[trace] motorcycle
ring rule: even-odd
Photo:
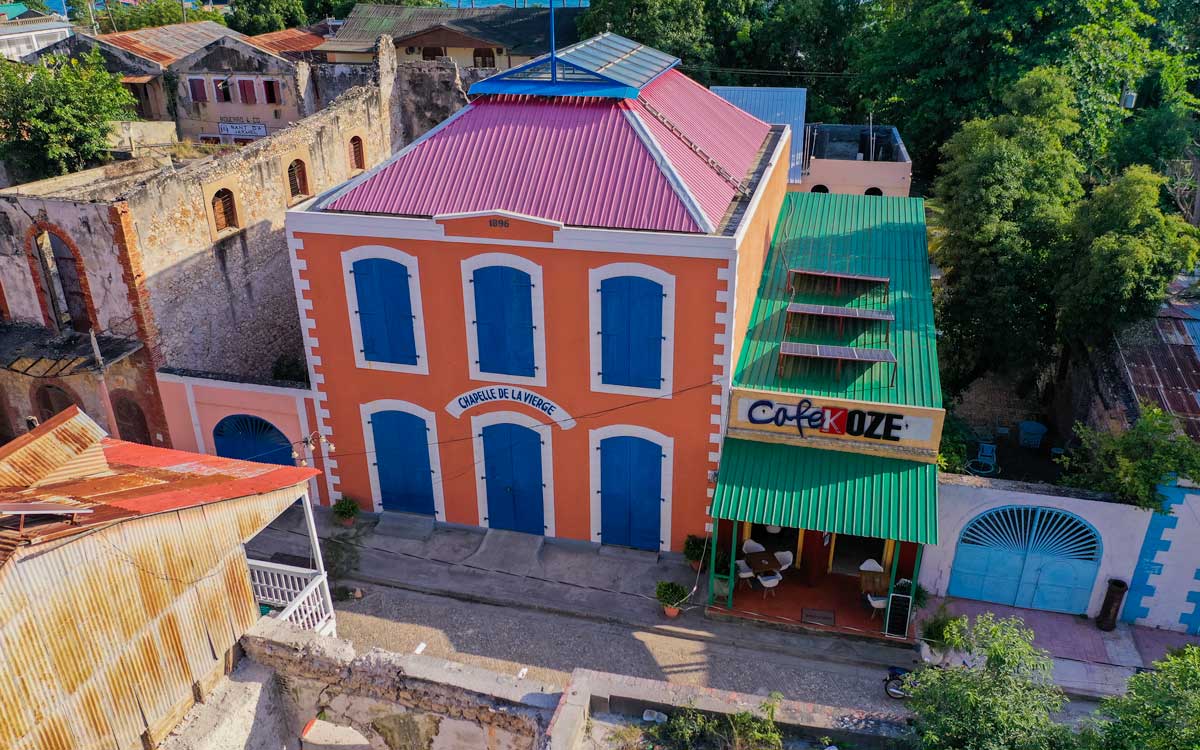
[[[912,670],[902,668],[893,666],[888,668],[888,675],[884,680],[884,685],[885,693],[891,698],[901,700],[911,697],[905,688],[904,679],[906,675],[910,674]]]

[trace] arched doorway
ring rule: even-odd
[[[1020,607],[1076,614],[1087,613],[1103,549],[1100,536],[1092,526],[1076,515],[1059,509],[1030,506],[1006,506],[987,511],[974,519],[963,529],[957,545],[948,592],[950,596],[968,598]]]
[[[659,550],[662,542],[660,528],[661,505],[664,501],[662,487],[664,454],[661,446],[644,438],[629,436],[614,436],[600,440],[601,541],[605,544],[655,551]]]
[[[492,528],[535,534],[545,534],[544,487],[541,437],[535,429],[515,423],[499,423],[486,426],[481,430],[484,458],[484,472],[487,502],[487,525]]]
[[[268,421],[256,416],[244,414],[235,414],[223,418],[213,429],[214,448],[218,456],[265,463],[290,466],[295,464],[292,454],[292,446],[283,433]]]
[[[113,397],[113,406],[119,434],[122,440],[148,445],[152,444],[150,433],[144,413],[140,406],[129,396],[118,395]]]
[[[68,244],[56,234],[48,231],[42,231],[34,237],[34,252],[38,260],[42,290],[54,326],[60,330],[72,330],[85,333],[92,329],[87,298],[74,254]]]
[[[35,394],[34,404],[39,422],[45,422],[55,415],[63,411],[75,403],[71,396],[63,389],[52,385],[43,385],[38,388]]]

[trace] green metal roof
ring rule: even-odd
[[[937,544],[937,469],[933,464],[847,452],[822,450],[786,444],[725,438],[711,515],[716,518],[930,544]]]
[[[784,202],[734,376],[734,387],[934,408],[942,408],[923,200],[906,198],[789,192]],[[789,301],[889,310],[896,317],[885,340],[885,325],[846,325],[841,336],[833,327],[791,336],[787,340],[855,347],[889,349],[897,359],[896,385],[891,386],[892,364],[844,364],[839,378],[833,362],[811,361],[782,376],[777,374],[779,343],[784,340],[785,309]],[[786,289],[788,267],[891,278],[886,303],[881,289],[861,289],[862,293],[838,299],[799,294],[792,298]]]

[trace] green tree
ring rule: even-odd
[[[1088,746],[1101,750],[1192,750],[1200,746],[1200,646],[1189,645],[1154,664],[1154,671],[1136,674],[1128,680],[1126,694],[1105,700],[1100,710],[1101,722],[1086,735],[1090,741]]]
[[[908,677],[909,705],[916,717],[912,731],[921,750],[1052,750],[1071,747],[1071,733],[1051,718],[1067,703],[1061,691],[1050,681],[1052,662],[1047,653],[1033,646],[1033,633],[1017,618],[997,620],[990,612],[977,617],[972,626],[963,617],[949,623],[944,631],[947,647],[969,654],[968,665],[922,669]]]
[[[699,78],[704,79],[703,68],[713,59],[713,50],[707,36],[706,19],[706,8],[704,0],[594,0],[579,21],[579,33],[584,37],[609,30],[678,57],[687,65],[701,67]]]
[[[954,392],[987,371],[1027,374],[1049,360],[1054,342],[1055,300],[1052,280],[1059,275],[1050,265],[1068,236],[1073,203],[1081,197],[1081,165],[1064,141],[1079,129],[1068,82],[1056,71],[1039,67],[1022,78],[1005,94],[1006,114],[969,122],[945,144],[942,172],[934,186],[942,231],[935,258],[945,271],[938,299],[939,325],[943,334],[943,363],[948,391]]]
[[[37,65],[29,67],[7,62],[0,63],[0,156],[22,175],[32,178],[63,174],[83,168],[107,156],[107,140],[113,120],[134,118],[135,99],[121,83],[121,77],[107,72],[98,51],[77,59],[50,55]]]
[[[149,0],[132,5],[121,3],[110,3],[108,8],[94,10],[95,20],[102,33],[110,33],[114,31],[123,31],[181,23],[185,21],[184,11],[178,0]],[[186,22],[211,21],[225,25],[225,17],[220,11],[197,8],[187,8],[186,15]],[[71,18],[81,25],[90,26],[92,17],[88,12],[88,6],[83,2],[74,2],[69,5]]]
[[[307,22],[307,17],[302,0],[233,0],[231,5],[232,11],[227,19],[230,27],[244,34],[255,35],[277,31],[297,26],[304,26]]]
[[[1061,339],[1087,342],[1106,341],[1123,324],[1151,316],[1164,300],[1169,282],[1184,268],[1192,267],[1200,250],[1200,234],[1177,214],[1165,214],[1161,207],[1162,192],[1167,180],[1141,165],[1131,167],[1112,183],[1098,188],[1077,206],[1069,243],[1057,267],[1072,270],[1060,275],[1057,297],[1060,309],[1058,323]]]
[[[303,0],[303,6],[309,23],[314,23],[329,18],[345,19],[359,0]],[[441,0],[371,0],[371,4],[388,5],[438,7],[443,7],[447,5]]]
[[[1081,444],[1069,455],[1058,459],[1066,470],[1061,482],[1068,485],[1112,494],[1121,501],[1151,510],[1161,510],[1163,504],[1157,487],[1174,476],[1193,478],[1200,477],[1200,445],[1182,432],[1174,418],[1156,406],[1145,403],[1136,422],[1127,430],[1118,434],[1077,424],[1074,430]]]

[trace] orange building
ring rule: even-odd
[[[730,355],[744,334],[765,254],[786,190],[790,131],[750,116],[674,70],[679,60],[607,33],[476,84],[471,104],[377,168],[289,213],[287,227],[320,432],[339,447],[323,466],[332,496],[349,496],[367,510],[422,513],[438,520],[656,550],[679,550],[688,534],[704,534],[728,400]]]

